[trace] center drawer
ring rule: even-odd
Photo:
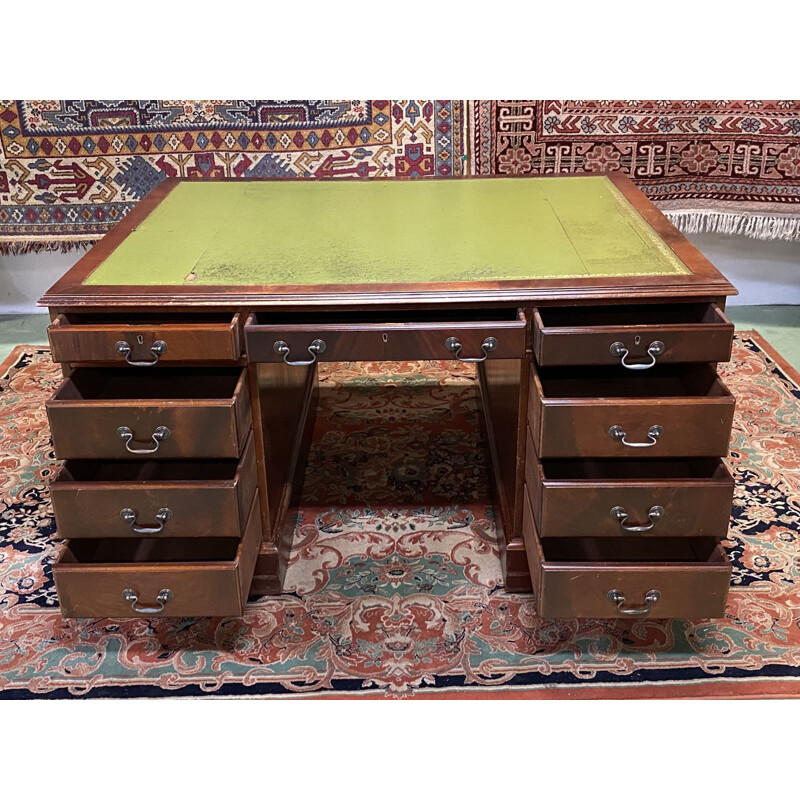
[[[734,480],[720,459],[587,459],[538,461],[529,433],[526,461],[526,486],[541,537],[650,536],[701,536],[725,538],[729,526],[734,487]]]
[[[245,325],[245,339],[249,361],[307,364],[316,361],[359,361],[446,360],[520,359],[525,357],[527,320],[521,309],[501,308],[463,311],[455,310],[429,311],[335,312],[304,314],[260,312],[249,317]]]
[[[257,484],[255,446],[251,435],[239,462],[232,460],[147,460],[139,461],[117,460],[67,461],[49,487],[59,536],[66,539],[158,536],[171,537],[239,537],[243,534]]]
[[[259,504],[256,496],[251,506],[243,539],[223,538],[183,539],[86,539],[70,540],[53,568],[62,616],[67,617],[118,618],[148,616],[241,616],[247,599],[261,540]]]
[[[728,453],[735,401],[712,367],[706,364],[664,365],[657,372],[636,372],[621,374],[609,367],[544,367],[540,369],[531,363],[528,420],[534,445],[540,458],[619,458],[725,457]]]
[[[246,370],[239,368],[168,368],[144,372],[111,368],[77,368],[46,403],[56,456],[61,459],[182,458],[239,458],[251,427],[250,403]]]
[[[48,328],[52,359],[57,362],[128,365],[146,367],[185,361],[237,361],[241,353],[241,323],[239,314],[223,312],[185,314],[157,313],[110,314],[106,313],[64,313],[59,315]]]
[[[523,535],[539,616],[546,618],[627,618],[634,620],[645,617],[695,619],[724,617],[732,570],[722,547],[714,538],[568,538],[540,539],[530,505],[526,502],[523,518]]]

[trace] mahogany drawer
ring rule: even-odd
[[[114,368],[78,368],[65,380],[46,404],[55,451],[59,459],[240,458],[251,427],[250,402],[246,370],[239,368],[165,368],[155,371],[122,370]]]
[[[735,481],[720,459],[587,459],[538,461],[529,433],[526,466],[526,487],[541,537],[650,536],[701,536],[725,538],[729,526]]]
[[[114,538],[71,540],[62,552],[53,569],[62,615],[66,617],[120,618],[146,616],[241,616],[246,603],[261,539],[260,515],[257,498],[253,498],[243,539],[213,538],[191,539],[182,538],[142,539]]]
[[[544,307],[534,310],[532,322],[533,349],[537,362],[543,366],[576,365],[604,365],[621,364],[632,370],[645,370],[662,363],[691,362],[722,362],[730,360],[734,327],[718,307],[711,303],[674,303],[676,304],[598,306]]]
[[[526,348],[527,320],[520,308],[426,311],[389,310],[381,312],[327,312],[308,315],[260,312],[249,317],[244,327],[247,352],[250,361],[267,362],[285,361],[290,362],[378,360],[382,361],[472,359],[525,358]]]
[[[523,514],[523,533],[538,615],[547,618],[627,618],[634,620],[644,617],[694,619],[719,618],[724,616],[732,569],[721,545],[714,538],[539,538],[530,504],[526,501]]]
[[[251,434],[240,460],[190,461],[71,460],[65,463],[49,487],[58,533],[61,538],[163,536],[168,537],[242,537],[257,485],[255,445]]]
[[[630,458],[723,457],[728,453],[735,401],[712,367],[706,364],[665,365],[657,372],[621,372],[607,367],[545,367],[538,369],[532,362],[530,376],[528,421],[539,458]]]
[[[190,361],[237,361],[242,351],[240,315],[224,312],[187,314],[151,313],[118,314],[104,313],[61,313],[48,328],[52,359],[57,362],[117,365],[151,366]]]

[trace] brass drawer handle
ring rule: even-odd
[[[165,523],[171,519],[173,514],[170,508],[160,508],[155,517],[158,524],[154,526],[146,526],[137,524],[136,514],[131,508],[125,508],[120,511],[120,515],[123,520],[128,523],[133,531],[137,533],[147,535],[160,533],[164,528]]]
[[[613,439],[621,442],[625,446],[638,448],[654,446],[663,433],[663,427],[655,425],[650,428],[647,435],[649,441],[645,442],[630,442],[626,440],[626,432],[620,425],[613,425],[608,432],[609,436]]]
[[[293,361],[289,359],[290,349],[286,342],[281,340],[275,342],[273,346],[273,350],[282,356],[285,363],[292,366],[307,366],[313,364],[317,359],[317,355],[325,352],[326,348],[325,342],[320,339],[314,339],[308,348],[311,358],[305,361],[299,360]]]
[[[141,614],[157,614],[164,610],[166,605],[174,596],[173,592],[169,589],[161,589],[156,598],[156,602],[159,606],[150,607],[146,606],[140,607],[138,605],[139,599],[135,591],[129,588],[122,591],[122,595],[123,599],[129,602],[133,610]]]
[[[608,592],[607,597],[610,601],[616,604],[618,611],[622,614],[629,616],[647,616],[650,612],[653,605],[661,598],[661,593],[657,590],[652,590],[648,591],[644,598],[644,607],[625,608],[626,598],[618,589],[613,589]]]
[[[650,362],[633,364],[627,363],[625,359],[629,353],[622,342],[615,342],[611,345],[609,350],[612,355],[620,358],[620,362],[623,367],[633,370],[642,370],[649,369],[656,364],[656,357],[664,353],[666,348],[663,342],[659,341],[653,341],[647,349],[647,353],[651,358]]]
[[[170,430],[164,426],[160,426],[156,428],[151,437],[154,443],[154,447],[148,449],[144,448],[140,449],[132,448],[130,444],[134,437],[132,430],[126,426],[122,426],[117,429],[117,435],[124,441],[126,450],[133,454],[151,454],[157,452],[162,441],[170,438],[171,434]]]
[[[448,350],[455,353],[455,358],[460,361],[466,363],[477,363],[485,361],[488,357],[489,353],[498,347],[498,342],[495,338],[490,336],[485,339],[481,346],[483,354],[481,357],[470,358],[461,356],[462,345],[456,337],[450,337],[445,341],[445,345]]]
[[[124,355],[127,363],[134,366],[152,366],[158,363],[159,357],[167,351],[167,343],[159,339],[151,346],[150,351],[154,359],[149,361],[137,360],[130,360],[132,349],[129,343],[125,341],[118,341],[115,346],[116,353]]]
[[[634,533],[639,533],[648,531],[653,529],[657,521],[665,516],[665,509],[660,506],[655,506],[651,507],[647,515],[651,524],[638,526],[630,525],[625,524],[629,516],[624,507],[616,506],[610,512],[611,516],[619,522],[622,529],[627,532]]]

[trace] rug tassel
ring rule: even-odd
[[[0,256],[15,256],[46,252],[58,252],[65,253],[77,250],[86,250],[99,240],[62,240],[44,241],[0,241]]]
[[[800,216],[776,215],[766,215],[746,212],[736,213],[716,211],[682,210],[673,211],[667,210],[663,214],[684,234],[717,233],[727,235],[741,235],[754,239],[768,241],[778,240],[787,241],[800,241]]]

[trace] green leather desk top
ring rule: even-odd
[[[437,282],[689,274],[688,270],[606,177],[471,180],[357,181],[189,182],[178,184],[145,220],[85,279],[84,284],[102,286],[160,285],[239,286]]]

